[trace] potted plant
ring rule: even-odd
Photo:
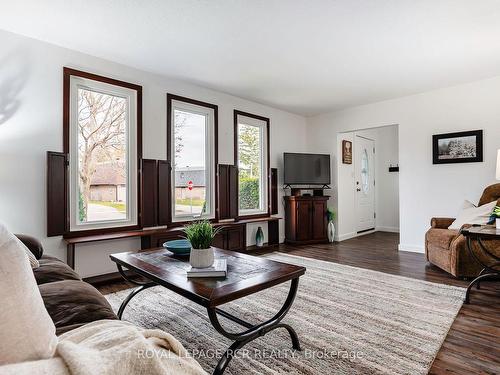
[[[335,232],[335,227],[333,222],[335,219],[336,214],[335,213],[332,208],[327,208],[326,214],[328,222],[327,233],[329,242],[332,243],[334,242]]]
[[[499,228],[500,230],[500,206],[496,206],[494,210],[493,211],[492,215],[496,220],[496,228]]]
[[[204,268],[212,266],[214,261],[214,251],[211,245],[214,238],[221,229],[221,227],[215,228],[212,225],[208,220],[203,220],[192,223],[186,226],[183,230],[192,247],[190,254],[190,263],[193,268]]]

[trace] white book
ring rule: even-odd
[[[202,277],[227,277],[227,263],[226,259],[214,259],[214,263],[211,267],[203,268],[195,268],[191,267],[187,272],[187,278]]]

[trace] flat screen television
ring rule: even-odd
[[[284,185],[328,185],[331,183],[330,176],[330,155],[320,154],[292,153],[284,153]]]

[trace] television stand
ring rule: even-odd
[[[304,196],[300,195],[296,196],[284,196],[285,204],[285,242],[292,244],[300,244],[323,243],[328,242],[327,231],[327,218],[326,213],[329,196]]]

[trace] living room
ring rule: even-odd
[[[500,152],[499,65],[500,7],[496,1],[314,1],[228,2],[170,1],[164,2],[24,1],[2,4],[0,15],[0,246],[1,309],[0,374],[120,374],[277,373],[316,374],[391,373],[395,374],[498,373],[500,368],[500,295],[498,291],[500,244]]]

